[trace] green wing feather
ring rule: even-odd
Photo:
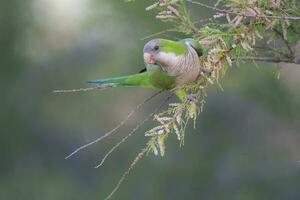
[[[176,77],[167,75],[167,72],[163,71],[161,67],[157,65],[153,64],[149,64],[148,66],[147,64],[147,71],[149,78],[153,86],[154,86],[161,89],[167,90],[171,89],[175,87]]]
[[[194,48],[197,53],[199,57],[203,55],[203,47],[200,45],[201,44],[194,39],[190,38],[186,38],[179,41],[183,43],[187,43],[189,44]]]

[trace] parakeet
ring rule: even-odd
[[[92,80],[87,82],[102,85],[109,85],[110,87],[125,86],[133,87],[156,88],[166,90],[170,90],[195,81],[198,77],[202,67],[200,65],[199,58],[202,54],[202,49],[199,43],[192,39],[188,38],[180,41],[175,41],[164,39],[154,39],[146,43],[143,50],[143,54],[144,62],[146,67],[139,72],[141,73],[126,76],[107,78],[106,79]],[[183,91],[178,91],[176,92],[180,99],[185,95]]]

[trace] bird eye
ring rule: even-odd
[[[155,45],[157,46],[154,46],[154,50],[156,51],[159,50],[159,46]]]

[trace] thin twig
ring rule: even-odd
[[[278,35],[279,35],[281,39],[282,39],[286,46],[289,52],[289,57],[292,57],[293,55],[294,54],[292,49],[288,41],[284,36],[282,33],[283,32],[281,32],[275,28],[273,28],[274,32]]]
[[[74,89],[62,90],[54,90],[53,93],[66,93],[81,92],[86,92],[99,89],[100,90],[102,90],[113,87],[113,85],[111,84],[100,84],[102,85],[97,85],[93,87],[85,88]]]
[[[186,18],[180,14],[180,13],[176,8],[171,5],[170,5],[165,1],[167,0],[157,0],[158,3],[163,7],[164,7],[165,11],[170,12],[172,16],[173,16],[179,19],[183,22],[187,21],[186,20]],[[187,25],[189,26],[190,30],[196,34],[200,31],[195,27],[193,23],[188,23]]]
[[[292,31],[297,34],[300,34],[299,30],[295,30],[297,29],[292,25],[287,28],[291,28]]]
[[[256,14],[258,15],[246,14],[237,13],[223,9],[218,8],[214,6],[207,5],[207,4],[196,1],[190,0],[185,0],[188,2],[199,5],[203,7],[211,9],[217,11],[221,13],[231,14],[245,17],[256,18],[267,18],[272,19],[295,20],[300,20],[300,16],[276,16],[262,15]]]
[[[119,124],[109,131],[102,136],[96,139],[91,142],[81,146],[72,152],[72,153],[65,157],[66,160],[81,150],[87,148],[87,147],[92,145],[111,135],[126,123],[134,113],[138,110],[146,103],[164,91],[162,90],[160,91],[155,93],[146,99],[141,103],[136,106],[126,117],[124,120],[119,123]]]
[[[140,159],[142,159],[144,156],[148,151],[148,147],[145,147],[136,157],[133,161],[130,166],[123,174],[116,185],[112,191],[105,199],[106,200],[110,199],[113,195],[119,188],[122,183],[128,175],[132,169],[133,169]]]
[[[101,167],[104,163],[105,161],[111,153],[123,143],[131,136],[146,122],[152,118],[155,113],[162,108],[173,95],[175,93],[173,93],[165,99],[159,106],[155,108],[153,112],[152,112],[142,121],[133,129],[132,130],[127,136],[123,137],[121,141],[120,141],[111,148],[105,155],[101,161],[99,165],[95,166],[95,168],[97,168]]]
[[[211,17],[207,18],[206,18],[194,21],[193,24],[194,24],[202,23],[211,21],[214,19]]]
[[[224,54],[215,62],[214,66],[217,67],[218,67],[220,63],[221,63],[223,59],[225,59],[234,48],[232,45],[231,47],[224,51]],[[245,38],[241,37],[239,38],[238,38],[235,44],[236,45],[242,42],[244,39]],[[250,33],[253,29],[253,26],[249,26],[251,27],[248,27],[248,31],[246,32]]]
[[[143,40],[148,39],[153,37],[156,36],[164,34],[168,32],[177,32],[177,30],[173,28],[174,29],[168,29],[158,32],[152,34],[144,37],[140,39]]]
[[[143,40],[144,40],[157,36],[170,32],[178,32],[178,29],[173,28],[169,28],[171,29],[168,29],[158,32],[151,34],[140,39]],[[201,19],[193,22],[193,24],[197,24],[207,22],[212,21],[212,18],[204,18],[206,19]]]

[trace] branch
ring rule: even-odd
[[[289,54],[285,52],[280,50],[281,49],[274,48],[270,46],[264,45],[266,46],[260,46],[256,45],[258,46],[254,46],[254,49],[259,50],[257,49],[261,50],[265,51],[265,50],[269,51],[282,55],[282,56],[290,58],[290,55]]]
[[[249,61],[247,60],[258,61],[264,62],[281,63],[289,63],[298,64],[298,65],[300,64],[300,60],[294,59],[285,58],[279,57],[272,57],[256,56],[246,56],[244,57],[238,57],[237,60],[244,60]]]
[[[291,20],[300,20],[300,16],[272,16],[268,15],[250,14],[245,14],[237,13],[223,9],[218,8],[214,6],[207,5],[207,4],[191,0],[187,0],[185,1],[189,2],[193,4],[196,4],[206,8],[212,9],[212,10],[220,12],[220,13],[231,14],[239,16],[247,17],[252,18],[265,18],[274,19]]]

